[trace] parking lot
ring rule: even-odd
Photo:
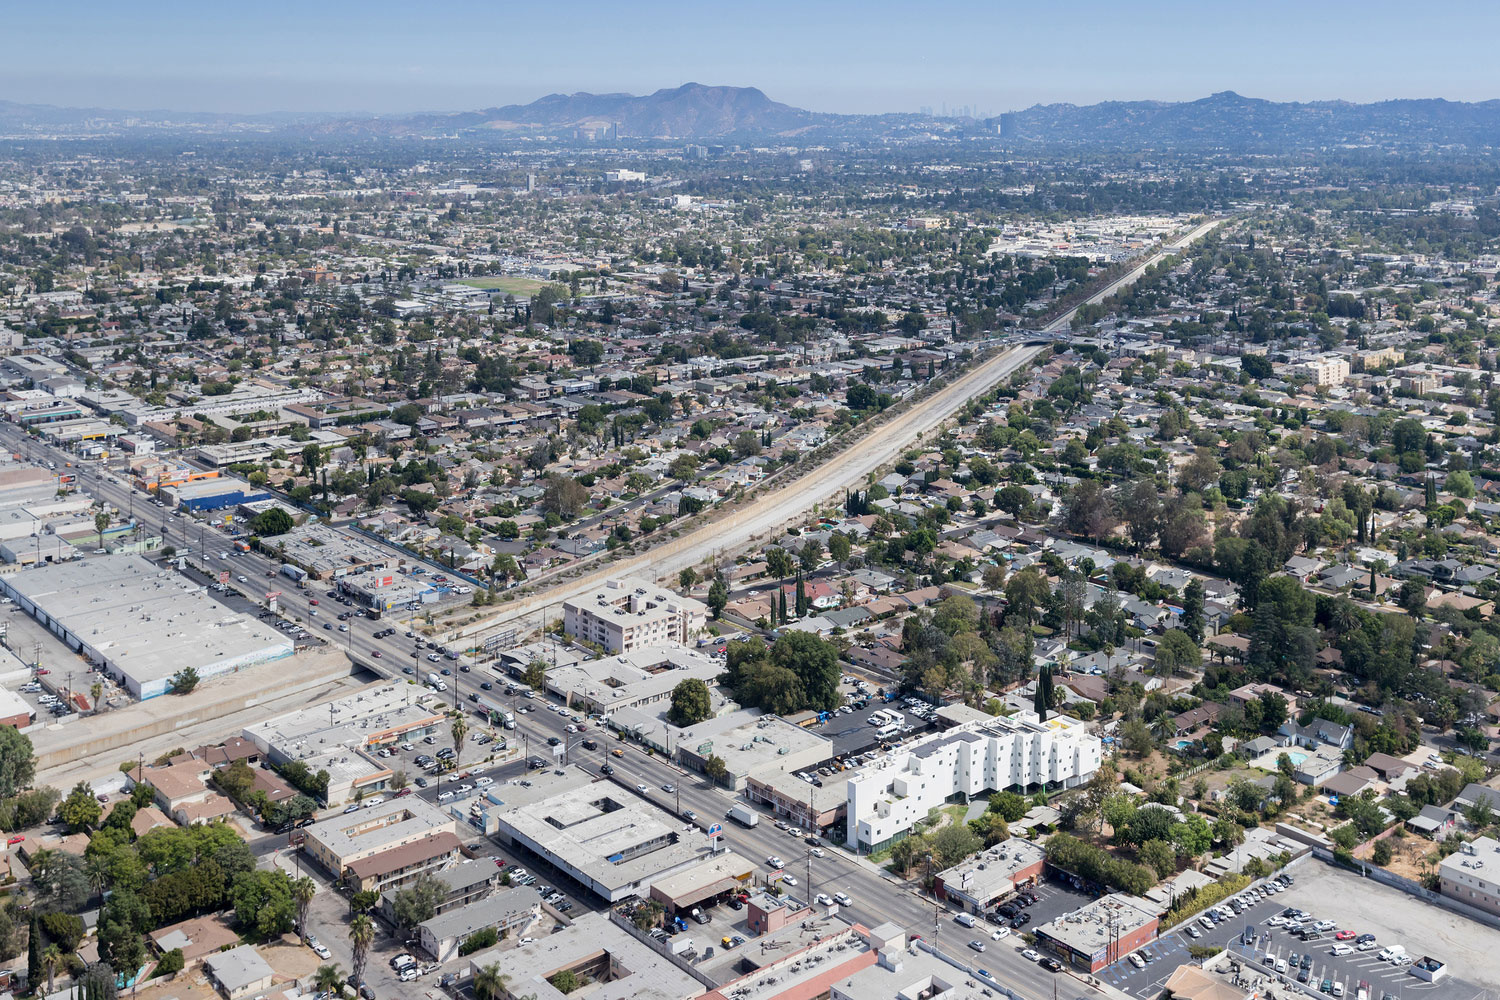
[[[1288,890],[1269,896],[1241,914],[1207,929],[1195,920],[1179,925],[1138,952],[1151,961],[1139,970],[1125,957],[1100,973],[1100,978],[1123,992],[1147,1000],[1158,996],[1171,971],[1188,960],[1191,946],[1219,945],[1242,957],[1247,967],[1273,981],[1288,981],[1295,986],[1302,955],[1309,955],[1305,988],[1318,993],[1324,980],[1339,985],[1346,997],[1355,998],[1359,982],[1369,983],[1371,1000],[1381,1000],[1384,992],[1396,998],[1415,990],[1426,1000],[1472,1000],[1485,989],[1500,986],[1500,964],[1484,957],[1497,940],[1496,931],[1346,871],[1310,861],[1291,870],[1296,882]],[[1418,979],[1404,967],[1379,959],[1380,950],[1399,943],[1413,960],[1427,954],[1448,964],[1448,976],[1435,984]],[[1309,943],[1267,922],[1290,907],[1306,910],[1317,920],[1332,920],[1337,927]],[[1355,944],[1334,939],[1337,930],[1375,934],[1377,948],[1340,955],[1331,954],[1335,946]],[[1254,946],[1239,946],[1239,936],[1247,926],[1254,926],[1258,934]],[[1278,960],[1287,960],[1286,974],[1279,978],[1274,971]],[[1190,924],[1199,932],[1196,939],[1186,931]]]

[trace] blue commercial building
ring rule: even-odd
[[[268,491],[232,477],[224,477],[198,481],[171,488],[168,492],[178,506],[191,511],[212,511],[235,506],[248,502],[268,499],[272,496]]]

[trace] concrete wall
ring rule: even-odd
[[[130,747],[143,740],[241,711],[300,690],[316,687],[350,673],[350,661],[340,651],[331,650],[324,652],[312,652],[258,666],[237,676],[237,682],[253,678],[253,683],[206,684],[187,696],[156,699],[88,718],[88,725],[67,725],[32,735],[36,750],[38,772],[111,750]]]

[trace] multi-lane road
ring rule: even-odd
[[[749,829],[724,818],[729,806],[742,799],[701,777],[591,724],[579,734],[565,732],[573,717],[549,710],[551,699],[496,696],[506,681],[487,666],[473,666],[471,673],[456,672],[448,680],[457,686],[461,706],[467,704],[467,693],[487,681],[499,689],[483,693],[493,701],[515,707],[534,706],[534,712],[516,712],[517,729],[503,733],[523,752],[523,758],[495,770],[472,769],[472,775],[488,774],[498,781],[525,774],[524,751],[547,757],[549,736],[565,740],[568,762],[616,783],[622,795],[641,796],[682,822],[684,836],[705,837],[704,828],[715,821],[723,827],[722,844],[756,864],[758,882],[772,872],[765,859],[775,854],[800,883],[787,893],[805,903],[819,893],[846,893],[853,902],[843,913],[850,919],[871,927],[889,921],[939,944],[943,950],[990,971],[1001,982],[1029,997],[1049,997],[1055,984],[1070,996],[1101,997],[1102,991],[1071,975],[1056,976],[1020,955],[1024,946],[1016,934],[997,942],[988,938],[995,925],[983,923],[970,931],[953,922],[954,912],[935,905],[932,897],[921,893],[918,881],[904,881],[829,841],[818,842],[819,858],[802,837],[794,837],[774,825],[774,817],[762,812],[758,825]],[[983,955],[971,952],[966,944],[977,937],[989,942]],[[682,815],[689,809],[697,815],[690,824]],[[581,745],[588,738],[598,746],[590,751]],[[606,763],[614,770],[611,777],[600,773]],[[741,917],[728,911],[715,918]],[[428,787],[423,794],[436,795],[436,787]]]

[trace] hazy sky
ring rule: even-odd
[[[816,0],[689,4],[640,0],[564,3],[303,0],[229,4],[159,0],[129,3],[54,2],[4,5],[0,99],[75,106],[241,111],[300,110],[460,110],[528,101],[553,91],[645,92],[689,82],[759,87],[776,100],[823,112],[915,111],[921,105],[968,105],[991,113],[1055,101],[1194,99],[1223,89],[1278,100],[1437,97],[1471,101],[1500,97],[1500,81],[1489,49],[1500,28],[1500,3],[1462,0],[1433,6],[1381,0],[1206,0],[919,2]]]

